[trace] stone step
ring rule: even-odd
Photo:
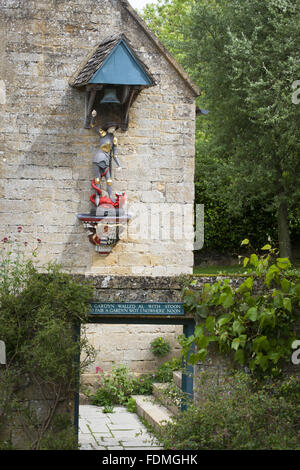
[[[85,394],[81,393],[79,393],[79,405],[90,405],[91,403],[91,398],[86,396]]]
[[[175,415],[178,415],[180,412],[180,403],[178,406],[174,403],[174,399],[171,398],[166,395],[166,391],[170,385],[169,383],[154,383],[153,386],[153,390],[152,392],[154,397],[164,406]]]
[[[173,413],[165,407],[156,401],[153,395],[148,396],[142,395],[132,395],[132,398],[136,401],[137,414],[143,418],[147,421],[158,431],[159,427],[164,425],[174,417]]]
[[[180,371],[174,371],[173,374],[173,381],[177,387],[181,389],[182,379],[182,372]]]

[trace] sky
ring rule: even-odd
[[[156,0],[128,0],[130,4],[133,8],[136,8],[140,10],[147,4],[145,3],[156,3]]]

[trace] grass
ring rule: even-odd
[[[197,266],[194,267],[194,274],[244,274],[246,271],[244,267],[239,265],[236,265],[232,266],[205,266],[201,267]]]
[[[194,269],[193,274],[205,275],[230,274],[247,274],[247,270],[241,265],[221,265],[215,266],[209,265],[211,266],[204,266],[200,267],[198,266],[194,266]],[[300,259],[298,259],[294,262],[294,266],[298,269],[300,268]]]

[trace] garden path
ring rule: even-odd
[[[80,450],[137,450],[162,449],[159,442],[149,433],[136,414],[128,412],[125,407],[119,406],[114,407],[113,413],[102,413],[103,407],[91,405],[80,405],[79,410],[79,440]]]

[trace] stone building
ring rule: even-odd
[[[195,100],[200,91],[125,0],[0,0],[0,241],[10,239],[30,253],[37,248],[37,261],[41,267],[49,261],[56,261],[80,278],[92,280],[95,287],[95,302],[154,304],[180,303],[182,282],[178,275],[192,275],[193,261]],[[136,89],[124,113],[122,124],[115,134],[118,141],[118,154],[122,169],[112,168],[113,190],[127,195],[126,213],[131,215],[119,239],[105,256],[101,252],[101,244],[90,243],[99,232],[90,234],[79,214],[91,214],[92,204],[93,157],[99,146],[99,137],[90,126],[93,103],[84,80],[78,82],[79,77],[92,81],[109,55],[101,58],[101,53],[110,54],[105,45],[117,45],[116,38],[125,40],[133,68],[149,77],[149,83]],[[89,324],[89,338],[99,352],[95,365],[109,371],[112,361],[127,363],[135,372],[148,372],[157,365],[149,350],[149,343],[156,335],[167,337],[173,346],[172,354],[177,354],[176,336],[182,332],[182,320],[191,321],[182,314],[173,325],[168,325],[165,317],[150,325],[133,323],[123,325]],[[23,398],[40,413],[45,412],[45,400],[34,390],[32,395]],[[14,421],[13,426],[13,444],[19,449],[24,445]],[[213,278],[195,279],[198,289],[206,282],[214,282]],[[218,369],[224,365],[217,359],[207,364]],[[73,394],[66,410],[72,414],[74,409]]]
[[[126,0],[2,0],[0,10],[1,25],[0,34],[0,239],[17,236],[21,244],[25,243],[28,254],[36,248],[40,265],[55,260],[71,272],[91,276],[172,276],[192,273],[194,228],[193,229],[195,100],[199,90]],[[122,168],[119,172],[112,168],[114,190],[125,192],[128,212],[132,215],[119,241],[108,256],[101,255],[89,241],[87,229],[76,215],[90,212],[93,174],[93,156],[99,144],[99,136],[90,128],[85,128],[86,108],[86,88],[73,86],[75,79],[108,36],[115,36],[124,35],[134,55],[152,79],[152,86],[143,87],[132,102],[129,111],[129,123],[126,130],[117,129],[118,153]],[[131,332],[129,344],[126,339],[114,349],[108,337],[107,326],[91,326],[91,338],[96,347],[104,351],[110,350],[110,360],[123,361],[144,372],[154,365],[148,346],[151,338],[158,335],[166,335],[176,349],[176,335],[181,332],[180,327],[143,327],[143,331],[127,328],[115,330],[115,337],[124,338]],[[151,290],[143,298],[151,301]],[[121,347],[127,343],[127,355]],[[145,340],[145,345],[141,347],[141,335]]]
[[[28,243],[28,251],[40,240],[38,260],[42,263],[55,260],[75,273],[160,276],[193,272],[193,201],[195,98],[199,92],[197,88],[132,8],[126,0],[31,0],[24,2],[17,0],[3,0],[1,4],[0,57],[0,148],[1,238],[16,234],[18,225],[23,227],[22,239]],[[124,33],[138,58],[149,70],[156,84],[141,91],[129,110],[129,125],[127,131],[117,130],[119,157],[122,167],[121,172],[113,172],[114,189],[126,192],[128,207],[134,214],[125,236],[107,257],[99,256],[89,242],[83,225],[77,218],[77,213],[90,212],[91,181],[93,177],[92,158],[98,143],[98,136],[90,129],[84,128],[85,92],[70,86],[70,79],[95,47],[109,35]],[[170,205],[175,206],[170,221]]]

